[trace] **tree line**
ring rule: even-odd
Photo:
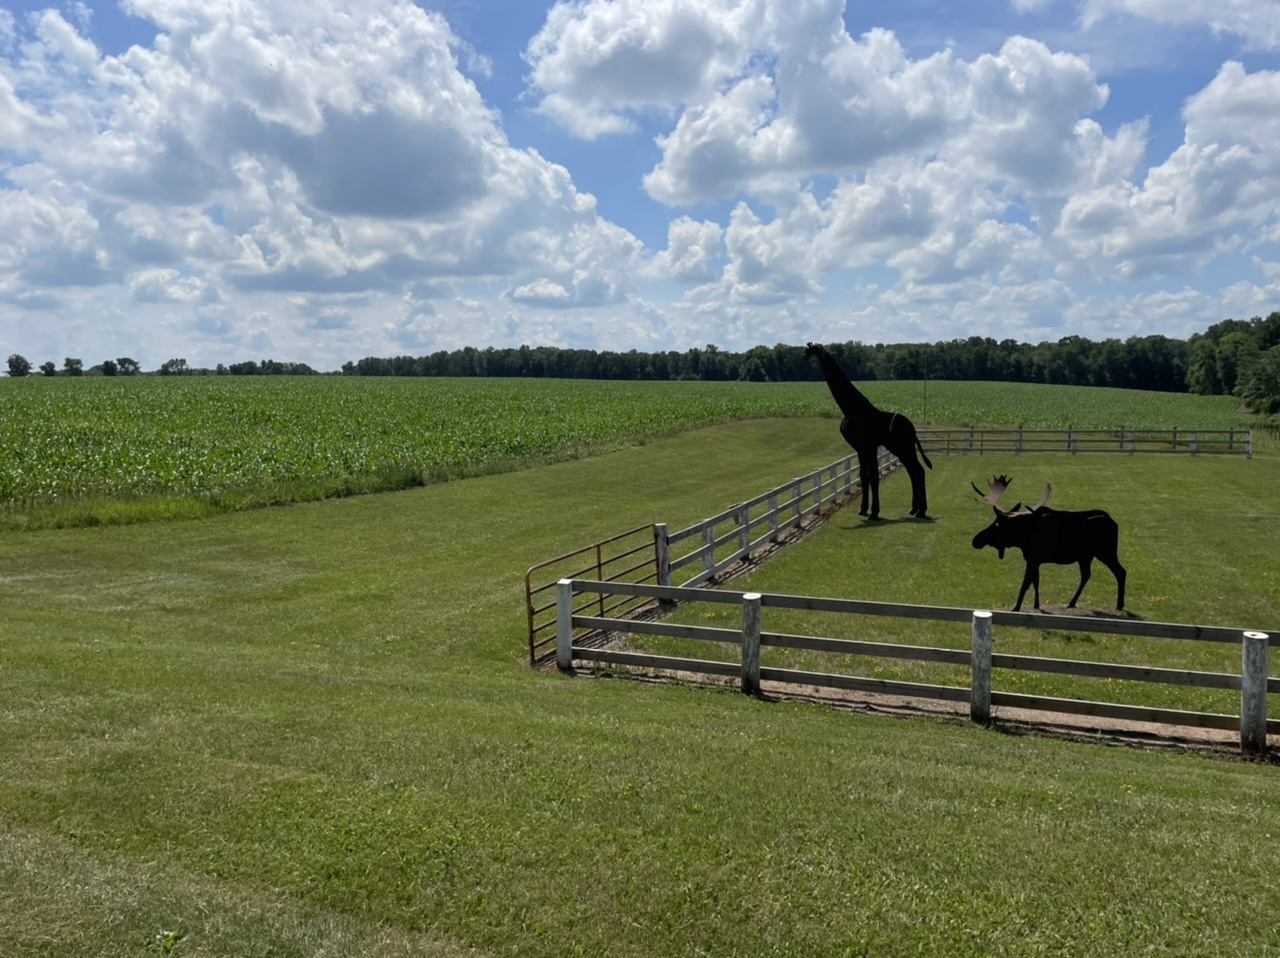
[[[854,380],[982,380],[1106,386],[1165,391],[1187,391],[1187,342],[1158,335],[1094,343],[1078,335],[1037,345],[975,337],[927,344],[866,344],[859,342],[827,343],[827,349]],[[665,380],[820,381],[823,377],[818,364],[804,358],[804,346],[756,346],[744,352],[724,351],[709,343],[705,348],[649,353],[539,347],[464,349],[421,356],[369,357],[342,365],[343,374],[363,376],[466,376]]]
[[[1237,396],[1261,414],[1280,413],[1280,311],[1264,318],[1227,319],[1185,340],[1156,335],[1094,341],[1077,335],[1034,344],[976,336],[932,343],[868,344],[856,341],[824,344],[853,380],[952,380],[1044,383]],[[710,345],[683,351],[625,352],[524,345],[517,348],[471,347],[419,356],[368,357],[342,364],[340,374],[353,376],[537,377],[579,379],[742,381],[765,382],[822,380],[818,365],[804,358],[804,347],[780,344],[733,352]],[[163,362],[154,375],[317,375],[308,364],[267,360],[238,362],[209,369],[189,366],[184,358]],[[39,368],[44,375],[145,375],[135,360],[124,356],[85,370],[81,360],[68,357],[60,371],[49,361]],[[10,376],[31,375],[31,363],[15,353],[8,358]]]
[[[153,371],[144,371],[136,360],[126,357],[106,360],[85,370],[81,358],[66,357],[60,370],[51,360],[42,364],[37,369],[44,376],[77,376],[188,375],[316,375],[317,371],[305,363],[282,362],[270,359],[257,362],[252,360],[226,365],[220,363],[213,369],[189,366],[185,358],[174,358],[166,361]],[[24,356],[15,353],[8,356],[8,374],[12,377],[23,377],[34,374],[32,364]]]

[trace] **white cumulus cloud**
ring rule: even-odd
[[[1280,5],[1273,0],[1084,0],[1082,18],[1086,26],[1093,26],[1106,19],[1121,14],[1127,14],[1157,23],[1178,26],[1206,26],[1216,33],[1234,34],[1242,38],[1247,46],[1268,49],[1280,48]]]

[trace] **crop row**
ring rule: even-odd
[[[197,494],[413,469],[427,480],[479,473],[509,464],[551,460],[739,418],[837,413],[823,383],[773,384],[474,379],[148,377],[104,379],[0,380],[0,504],[56,502],[79,497]],[[1108,427],[1115,426],[1226,428],[1240,424],[1231,399],[1112,390],[988,383],[867,383],[865,391],[879,405],[905,412],[920,424]]]

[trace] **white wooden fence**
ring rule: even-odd
[[[592,577],[597,581],[690,586],[709,583],[730,567],[818,518],[824,511],[837,507],[861,490],[860,468],[852,454],[673,533],[665,523],[645,525],[548,560],[526,570],[525,587],[531,665],[547,656],[554,642],[555,585],[560,578]],[[602,615],[615,610],[637,616],[656,607],[658,602],[644,598],[615,596],[612,603],[600,595],[592,604]],[[882,450],[877,462],[882,478],[901,466],[897,458]]]
[[[924,428],[919,433],[923,448],[930,454],[1021,454],[1034,452],[1135,454],[1144,453],[1198,455],[1240,455],[1251,459],[1253,454],[1253,434],[1251,430],[1165,430],[1143,429],[1080,430],[1069,427],[1065,430],[1035,429],[984,429],[964,428],[946,429]]]
[[[995,706],[1239,731],[1241,749],[1254,755],[1266,752],[1268,732],[1280,734],[1280,721],[1267,719],[1267,693],[1280,691],[1280,679],[1267,677],[1269,634],[1218,627],[979,610],[812,597],[563,579],[556,584],[556,656],[559,669],[571,672],[574,660],[715,675],[739,676],[743,692],[758,693],[764,681],[967,702],[973,721],[987,723]],[[993,653],[993,626],[1005,628],[1029,628],[1193,641],[1231,642],[1242,646],[1241,674],[1205,672]],[[992,689],[992,668],[1022,670],[1241,691],[1239,716],[1023,694]],[[764,608],[797,609],[865,616],[885,616],[968,624],[972,646],[969,650],[936,648],[768,632],[762,629]],[[839,674],[766,667],[760,663],[760,647],[802,649],[848,655],[887,657],[970,666],[972,680],[968,688],[905,682]],[[655,601],[733,603],[742,608],[741,630],[581,615],[574,612],[575,594],[644,596]],[[579,643],[580,629],[593,634],[627,633],[729,643],[740,647],[739,663],[651,654]]]
[[[695,585],[709,581],[754,552],[861,489],[860,472],[856,457],[851,455],[674,533],[668,533],[666,525],[661,523],[655,525],[659,585]],[[882,449],[876,463],[883,479],[901,465],[895,456]]]

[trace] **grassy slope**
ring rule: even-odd
[[[658,518],[676,527],[843,453],[829,420],[741,423],[588,460],[398,493],[180,523],[11,535],[0,546],[6,621],[0,651],[0,888],[6,889],[0,954],[119,955],[159,948],[161,931],[181,931],[174,954],[215,955],[520,953],[533,955],[776,954],[1257,954],[1280,945],[1275,923],[1280,797],[1271,767],[1013,737],[958,725],[888,720],[756,701],[740,695],[536,675],[523,666],[523,568],[595,537]],[[935,526],[886,526],[876,536],[973,524],[953,485],[968,472],[938,465],[932,487]],[[1008,562],[982,581],[996,602],[1015,586]],[[1218,464],[1226,480],[1270,462]],[[862,534],[846,514],[828,535]],[[906,488],[886,484],[886,512]],[[1037,484],[1028,459],[1018,484]]]

